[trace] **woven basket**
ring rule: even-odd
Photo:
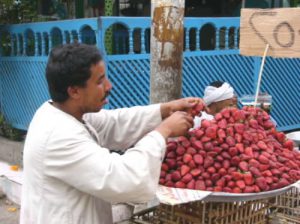
[[[285,193],[274,198],[273,205],[272,213],[271,217],[272,223],[285,224],[300,224],[300,191],[296,188],[292,188],[292,189]]]
[[[260,200],[241,202],[224,202],[220,203],[216,202],[207,202],[201,201],[180,205],[174,206],[164,205],[162,204],[157,207],[148,210],[135,215],[133,218],[133,223],[142,223],[165,224],[236,224],[263,224],[268,223],[268,216],[271,210],[271,206],[270,199],[262,199]]]

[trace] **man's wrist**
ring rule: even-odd
[[[168,101],[167,103],[162,103],[160,108],[161,112],[161,116],[163,120],[164,119],[168,117],[169,116],[170,116],[172,109],[171,105]]]
[[[171,136],[172,132],[169,128],[166,128],[162,126],[160,126],[155,129],[155,130],[161,134],[165,139],[169,138]]]

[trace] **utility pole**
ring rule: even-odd
[[[151,103],[165,102],[176,99],[181,98],[182,94],[182,68],[183,46],[183,39],[184,29],[183,25],[185,0],[151,0],[151,16],[152,20],[151,33],[151,59],[150,98]]]

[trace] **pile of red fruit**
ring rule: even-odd
[[[182,136],[177,139],[168,142],[166,156],[162,166],[159,184],[170,187],[183,188],[221,192],[238,193],[251,193],[278,189],[300,180],[300,153],[293,149],[294,146],[292,140],[287,140],[284,133],[276,130],[267,113],[259,108],[251,107],[245,107],[241,110],[233,108],[225,109],[215,115],[215,119],[210,121],[203,120],[200,128],[190,131],[188,137]]]

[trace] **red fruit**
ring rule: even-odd
[[[238,156],[234,156],[231,160],[231,164],[235,166],[239,166],[238,165],[240,162],[240,158]]]
[[[203,136],[201,139],[202,143],[208,142],[212,141],[210,140],[212,139],[206,136]]]
[[[192,179],[186,186],[188,189],[195,189],[195,180]]]
[[[262,172],[262,175],[265,177],[272,177],[273,175],[271,171],[270,170],[266,170]]]
[[[235,180],[239,180],[243,179],[243,174],[239,172],[232,172],[233,179]]]
[[[204,166],[203,164],[204,168],[207,168],[213,165],[214,161],[214,159],[212,157],[208,156],[204,159]]]
[[[244,190],[243,189],[243,193],[254,193],[255,192],[255,188],[252,186],[246,186]]]
[[[187,153],[193,155],[197,153],[196,149],[192,147],[189,147],[186,152]]]
[[[216,171],[215,167],[208,167],[207,170],[208,173],[212,174],[216,173]]]
[[[257,120],[253,119],[250,119],[249,122],[250,127],[255,128],[253,129],[257,129],[258,128],[258,124]]]
[[[217,154],[221,153],[222,149],[221,147],[215,146],[213,149],[213,151],[217,153]]]
[[[167,151],[174,151],[177,147],[177,143],[175,142],[168,142],[167,147]]]
[[[241,161],[248,161],[252,158],[251,157],[245,154],[240,154],[240,157]]]
[[[246,147],[245,150],[245,154],[250,157],[253,158],[254,157],[253,150],[251,147]]]
[[[176,158],[176,153],[174,151],[170,151],[169,153],[168,151],[166,158],[168,158],[172,159]]]
[[[220,179],[221,175],[217,173],[215,173],[211,175],[211,179],[214,183],[218,180]]]
[[[240,188],[240,189],[244,189],[246,186],[244,181],[242,180],[237,180],[236,182],[236,186]]]
[[[197,150],[202,150],[203,149],[203,145],[202,142],[197,140],[197,141],[192,142],[192,146]]]
[[[223,149],[229,149],[229,145],[225,143],[224,143],[219,146]]]
[[[210,179],[211,177],[211,176],[208,172],[204,172],[200,175],[205,179]]]
[[[188,165],[191,169],[196,168],[196,165],[194,161],[193,160],[189,162]]]
[[[283,143],[283,147],[287,148],[292,151],[294,148],[294,142],[292,140],[288,140]]]
[[[221,113],[224,118],[230,118],[230,109],[226,108],[222,110]]]
[[[232,115],[235,121],[245,120],[245,112],[242,110],[238,110],[234,112],[233,115]]]
[[[253,138],[251,134],[252,133],[250,133],[247,131],[246,130],[243,134],[244,141],[245,140],[246,140],[250,142],[254,139]]]
[[[244,181],[246,185],[252,185],[254,183],[254,179],[251,173],[245,173],[243,177],[244,177]]]
[[[221,156],[225,159],[231,159],[231,157],[229,153],[224,151],[221,153]]]
[[[204,135],[204,131],[201,129],[199,129],[195,131],[195,135],[197,139],[199,139]]]
[[[233,157],[237,155],[238,153],[238,151],[236,147],[230,147],[228,153],[229,151],[229,154]]]
[[[234,129],[236,133],[243,134],[243,133],[245,129],[245,125],[241,123],[235,123],[234,125]]]
[[[227,184],[228,187],[232,188],[236,186],[234,181],[229,181]]]
[[[180,181],[179,181],[175,183],[175,187],[178,188],[186,188],[186,184]]]
[[[173,181],[177,181],[181,179],[181,175],[180,175],[179,171],[174,171],[171,175],[171,177]]]
[[[191,144],[189,140],[185,140],[187,141],[182,141],[181,143],[184,148],[187,148],[191,146]]]
[[[161,178],[164,178],[166,175],[166,171],[161,170],[160,175]]]
[[[225,192],[232,193],[232,189],[229,187],[224,187],[223,190]]]
[[[264,171],[269,169],[270,165],[269,167],[269,164],[260,164],[258,168],[260,171]]]
[[[258,168],[260,164],[257,160],[253,159],[250,159],[249,161],[249,165],[254,167]]]
[[[265,129],[270,129],[274,127],[274,123],[270,120],[266,120],[268,121],[263,122],[263,125]]]
[[[212,127],[208,127],[205,132],[205,135],[210,138],[213,139],[215,139],[217,136],[217,128],[213,126]]]
[[[201,170],[197,168],[192,170],[190,171],[192,172],[190,172],[193,177],[196,177],[200,175],[201,174]]]
[[[257,145],[260,149],[265,150],[268,148],[265,142],[262,141],[258,141]]]
[[[178,146],[176,150],[176,154],[179,155],[183,155],[184,154],[186,150],[183,146],[179,145]]]
[[[186,154],[188,153],[184,154],[183,158],[183,162],[185,163],[189,163],[193,158],[191,154]]]
[[[202,180],[197,180],[195,184],[195,189],[198,190],[206,190],[206,186],[204,181]]]
[[[234,134],[234,130],[233,127],[227,127],[226,130],[226,132],[228,136],[232,136],[233,138]]]
[[[177,164],[176,165],[176,160],[174,159],[166,159],[165,161],[167,164],[169,168],[170,169],[171,169],[175,168]]]
[[[234,138],[232,136],[228,136],[226,139],[226,143],[230,146],[235,146],[236,143]]]
[[[235,167],[229,167],[228,169],[228,173],[231,174],[236,171],[237,171],[237,168]]]
[[[166,184],[165,183],[165,179],[161,178],[159,180],[159,184],[162,185]]]
[[[277,140],[281,143],[284,143],[285,139],[286,138],[284,133],[282,132],[277,132],[275,136]]]
[[[284,178],[281,178],[278,182],[277,184],[278,188],[281,188],[286,186],[290,184],[288,180]]]
[[[220,162],[214,162],[214,166],[218,171],[222,166]]]
[[[239,168],[243,171],[248,171],[249,170],[249,166],[247,162],[243,161],[242,160],[239,164]]]
[[[264,177],[258,177],[255,181],[256,185],[260,188],[260,190],[264,191],[268,188],[267,183]]]
[[[217,181],[216,182],[216,186],[223,187],[221,188],[225,187],[225,181],[226,183],[225,178],[222,178]]]
[[[197,164],[202,165],[204,161],[203,162],[203,158],[202,155],[198,154],[195,154],[193,157],[194,162]]]
[[[213,188],[213,191],[216,192],[222,192],[223,189],[221,188],[223,187],[217,186]]]
[[[244,153],[244,145],[241,143],[237,143],[235,146],[240,153]]]
[[[235,187],[234,189],[233,187],[232,193],[242,193],[242,191],[239,187]]]
[[[268,185],[272,184],[273,182],[273,178],[271,177],[265,177],[265,179]]]
[[[187,174],[190,170],[190,167],[186,165],[182,165],[180,169],[180,172],[181,176],[183,176]],[[173,173],[177,172],[180,173],[177,171],[173,172]]]
[[[213,184],[211,180],[207,179],[206,181],[205,179],[205,183],[206,187],[210,187],[214,185]]]
[[[228,169],[230,166],[230,161],[228,160],[224,160],[222,163],[223,167],[226,169]]]
[[[275,175],[280,175],[282,173],[277,169],[271,169],[272,174]]]
[[[186,184],[190,182],[193,178],[193,176],[189,173],[188,173],[182,177],[181,181]]]
[[[201,127],[205,129],[211,126],[211,122],[209,120],[203,119],[201,122]]]
[[[265,164],[269,164],[269,159],[263,155],[259,155],[258,160],[259,162]]]
[[[236,141],[236,142],[241,143],[242,142],[242,138],[243,138],[241,134],[237,133],[235,133],[234,137]]]
[[[217,115],[216,113],[214,119],[217,121],[221,120],[223,117],[221,113],[217,113]]]
[[[218,129],[217,134],[218,137],[222,139],[225,138],[226,138],[226,132],[222,129]]]
[[[221,162],[222,161],[225,159],[221,156],[219,155],[217,156],[216,156],[215,160],[216,158],[216,160]]]
[[[223,176],[227,174],[227,170],[224,168],[220,168],[218,171],[218,173],[222,176]]]
[[[258,177],[262,176],[262,175],[258,168],[254,167],[250,167],[249,170],[253,175],[253,176]]]
[[[204,143],[204,148],[206,151],[210,151],[213,150],[213,146],[214,147],[212,143],[211,142],[208,142]]]
[[[171,181],[167,181],[165,184],[165,186],[170,187],[174,187],[174,183]]]
[[[220,122],[219,120],[217,124],[220,129],[226,129],[227,127],[227,123],[226,119],[221,119]]]
[[[166,163],[162,163],[161,170],[166,171],[170,170],[169,169],[168,165]]]

